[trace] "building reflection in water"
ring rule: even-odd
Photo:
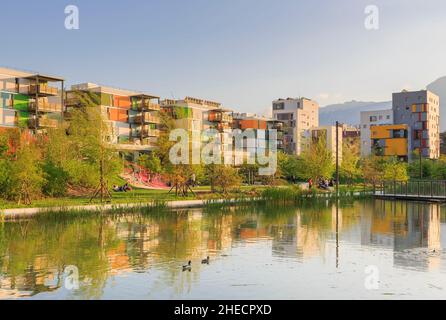
[[[302,262],[319,257],[323,263],[334,264],[334,261],[326,261],[337,244],[341,249],[336,251],[336,258],[342,268],[342,248],[348,244],[359,245],[364,248],[382,248],[393,252],[393,263],[395,267],[423,270],[435,270],[441,267],[441,232],[444,227],[444,213],[439,204],[408,203],[376,200],[372,201],[362,201],[339,206],[336,220],[336,208],[332,203],[298,208],[258,208],[241,212],[233,208],[204,213],[201,209],[181,211],[175,214],[102,216],[85,219],[37,220],[9,223],[0,226],[0,299],[28,296],[62,289],[65,276],[63,272],[66,265],[74,265],[79,268],[81,285],[79,296],[90,298],[100,297],[109,279],[130,273],[157,273],[161,284],[173,287],[177,293],[188,292],[192,283],[199,280],[202,266],[199,261],[209,255],[212,261],[220,259],[237,247],[264,244],[271,247],[272,256],[279,259],[295,259]],[[182,272],[179,265],[193,259],[195,266],[191,272]]]

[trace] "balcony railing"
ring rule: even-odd
[[[28,120],[28,124],[29,128],[34,129],[45,127],[48,128],[53,128],[57,127],[58,123],[58,120],[54,119],[43,118],[39,118],[38,120],[34,117]]]
[[[160,117],[146,112],[141,115],[135,116],[134,119],[134,123],[141,124],[148,124],[152,123],[156,124],[160,123]]]
[[[54,87],[49,86],[46,84],[41,84],[37,85],[31,85],[29,90],[29,94],[36,94],[36,90],[37,92],[37,94],[45,95],[49,95],[54,96],[58,94],[58,89]]]
[[[137,109],[143,111],[143,110],[158,111],[160,110],[160,105],[155,103],[152,103],[148,101],[145,101],[144,103],[141,101],[140,101],[136,103]]]
[[[161,134],[160,133],[159,129],[144,129],[142,130],[141,131],[141,135],[143,138],[152,137],[157,137]]]
[[[41,112],[62,112],[62,109],[61,104],[57,103],[53,103],[45,102],[40,101],[38,104],[38,111]],[[36,111],[37,103],[33,101],[29,103],[29,110],[32,111]]]

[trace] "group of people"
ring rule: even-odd
[[[113,191],[118,192],[125,192],[130,191],[132,190],[131,185],[130,187],[128,183],[127,183],[122,186],[113,185]]]
[[[324,190],[328,190],[329,188],[334,186],[335,182],[333,179],[327,180],[329,179],[319,179],[317,185],[317,187]],[[309,190],[310,189],[312,189],[314,184],[313,180],[311,177],[308,181]]]

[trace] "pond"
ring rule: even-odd
[[[339,207],[327,202],[296,208],[265,207],[213,209],[197,209],[174,212],[145,214],[44,217],[0,224],[0,299],[405,299],[444,298],[446,287],[446,240],[445,207],[438,204],[428,204],[374,200],[359,200]],[[191,270],[183,271],[182,266],[191,260]],[[208,255],[210,264],[201,264]]]

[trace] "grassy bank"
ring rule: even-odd
[[[204,200],[209,199],[234,198],[242,195],[244,196],[255,195],[266,187],[261,186],[244,186],[240,187],[239,191],[225,195],[217,193],[212,193],[209,186],[201,186],[193,189],[195,194],[189,193],[187,197],[181,196],[176,196],[174,189],[170,194],[168,190],[140,189],[136,188],[128,192],[112,192],[112,204],[141,203],[156,201],[195,200],[200,199]],[[0,199],[0,209],[8,209],[33,207],[37,208],[50,207],[81,206],[82,205],[96,204],[100,203],[100,199],[95,199],[90,203],[90,196],[71,196],[73,197],[45,198],[34,200],[30,206],[22,204],[20,205],[15,202]]]
[[[194,193],[189,193],[187,197],[181,196],[176,196],[174,191],[170,193],[166,190],[135,189],[128,192],[112,192],[112,204],[143,203],[150,203],[154,201],[163,202],[182,200],[200,200],[227,199],[240,199],[240,203],[244,203],[249,204],[254,198],[258,201],[277,203],[298,203],[304,200],[330,198],[334,197],[334,193],[330,192],[312,189],[312,191],[302,190],[297,186],[279,186],[275,187],[257,186],[242,186],[235,192],[224,195],[217,193],[212,193],[209,186],[201,186],[193,189]],[[0,199],[0,209],[26,208],[31,207],[38,208],[55,207],[78,206],[100,203],[99,199],[95,199],[90,203],[90,196],[78,196],[78,197],[44,198],[33,201],[32,205],[28,206],[23,204],[19,205],[17,203]],[[362,186],[352,186],[352,187],[340,186],[340,198],[356,198],[364,196],[371,190]],[[216,205],[224,207],[224,203]]]

